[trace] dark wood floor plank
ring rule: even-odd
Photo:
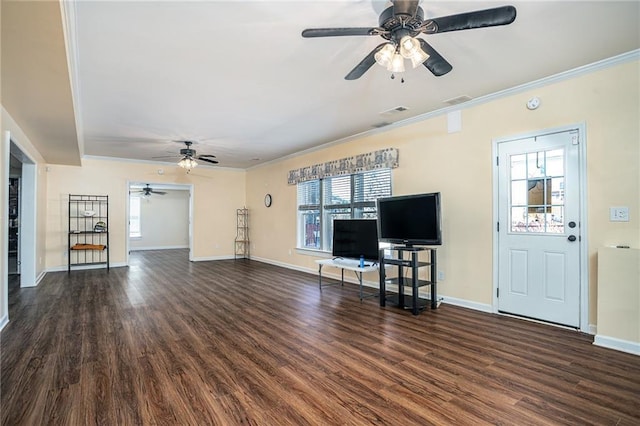
[[[359,302],[356,285],[332,286],[319,291],[315,275],[248,260],[189,263],[187,250],[133,252],[129,268],[48,273],[37,288],[21,289],[13,279],[9,293],[10,321],[0,336],[0,418],[3,425],[61,424],[149,425],[329,425],[336,424],[469,425],[498,424],[513,425],[640,425],[640,357],[592,346],[592,336],[564,329],[442,304],[437,311],[426,310],[418,316],[390,306],[381,309],[374,298]]]

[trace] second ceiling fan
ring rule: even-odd
[[[157,195],[165,195],[166,193],[167,192],[155,190],[151,188],[149,184],[145,184],[147,185],[136,192],[140,194],[141,194],[142,197],[148,197],[152,195],[152,194]]]
[[[436,76],[441,76],[452,70],[452,65],[448,62],[422,38],[416,38],[421,34],[431,34],[511,24],[516,19],[516,9],[511,5],[435,18],[425,18],[423,10],[419,5],[419,0],[396,0],[379,15],[378,27],[326,28],[305,29],[301,35],[306,38],[344,36],[380,36],[388,41],[375,47],[344,79],[351,80],[358,79],[376,62],[392,72],[404,72],[404,59],[410,59],[414,68],[422,64]]]

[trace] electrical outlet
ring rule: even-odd
[[[438,271],[437,274],[438,281],[443,281],[445,280],[445,276],[444,271]]]
[[[629,208],[627,207],[622,206],[620,207],[610,207],[610,221],[614,222],[628,222],[629,220]]]

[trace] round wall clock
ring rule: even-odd
[[[272,204],[272,198],[271,194],[266,194],[264,199],[264,203],[266,207],[270,207]]]

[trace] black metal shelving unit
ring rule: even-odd
[[[428,247],[414,247],[397,246],[380,250],[379,260],[380,264],[380,306],[384,307],[387,301],[404,309],[410,309],[414,315],[418,315],[420,311],[429,306],[433,309],[437,308],[440,302],[437,298],[437,266],[436,249]],[[397,277],[388,278],[385,266],[395,265],[398,269]],[[419,288],[429,286],[430,290],[430,299],[419,298]],[[419,268],[428,268],[428,279],[424,280],[419,278]],[[428,261],[419,261],[419,252],[428,252]],[[390,292],[386,289],[388,284],[397,285],[398,292]],[[405,272],[410,272],[410,278],[405,277]],[[385,251],[390,251],[390,256],[385,255]],[[411,294],[404,294],[408,290]]]
[[[74,267],[96,265],[104,265],[108,271],[110,266],[109,259],[109,201],[108,196],[98,195],[81,195],[69,194],[68,258],[68,273]]]

